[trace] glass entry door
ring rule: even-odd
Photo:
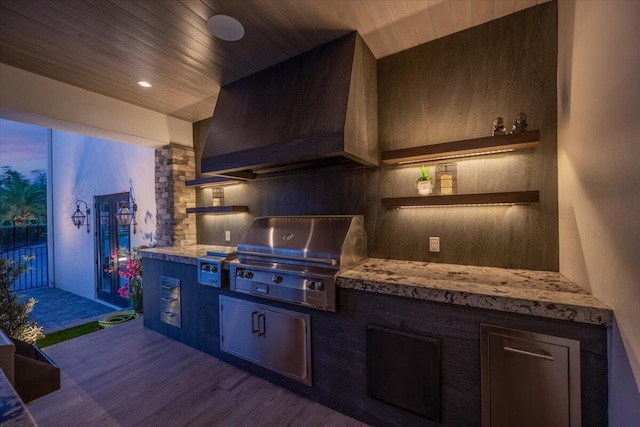
[[[118,290],[124,286],[127,280],[119,276],[116,268],[120,261],[117,253],[119,248],[130,250],[130,227],[119,225],[115,216],[119,203],[127,203],[129,196],[126,192],[112,195],[96,196],[95,201],[95,206],[97,230],[96,236],[97,258],[97,269],[98,284],[97,294],[99,299],[120,307],[127,307],[130,300],[119,295]]]

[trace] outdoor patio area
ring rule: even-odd
[[[103,304],[94,300],[87,299],[69,292],[55,288],[41,287],[37,288],[15,291],[20,296],[21,300],[32,297],[37,300],[33,310],[29,317],[43,327],[45,334],[53,332],[100,319],[111,313],[119,310]]]
[[[364,426],[360,422],[281,388],[269,382],[143,327],[142,318],[86,335],[46,348],[46,352],[61,368],[61,389],[34,401],[27,406],[39,426],[85,425],[100,426],[300,426]]]

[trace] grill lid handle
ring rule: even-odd
[[[307,262],[312,262],[325,264],[334,266],[338,263],[334,258],[326,259],[306,257],[296,257],[294,256],[278,255],[258,252],[244,251],[239,253],[239,254],[243,255],[265,257],[271,257],[276,256],[277,258],[291,260]]]

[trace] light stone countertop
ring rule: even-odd
[[[140,257],[173,262],[196,265],[197,263],[197,259],[206,255],[208,251],[224,254],[228,254],[235,251],[236,247],[196,244],[183,247],[162,247],[148,248],[139,250]]]
[[[405,297],[495,310],[593,324],[611,326],[612,310],[587,292],[558,273],[554,272],[436,263],[370,258],[357,265],[340,271],[335,278],[338,287]],[[198,259],[210,251],[226,254],[235,251],[235,247],[196,244],[184,247],[159,247],[140,250],[140,255],[147,258],[196,265]]]
[[[435,263],[370,258],[359,264],[340,271],[337,276],[337,283],[339,287],[385,294],[496,310],[557,319],[609,326],[612,320],[612,313],[611,309],[581,288],[556,272],[540,271]]]

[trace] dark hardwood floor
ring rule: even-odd
[[[46,348],[45,352],[60,366],[62,374],[61,389],[30,403],[28,407],[39,426],[250,426],[363,426],[364,424],[245,372],[230,365],[143,327],[141,318],[127,323],[87,335]]]

